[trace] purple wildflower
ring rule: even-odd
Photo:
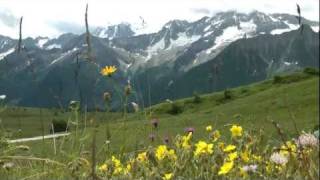
[[[195,129],[192,127],[187,127],[189,128],[185,128],[185,132],[187,133],[191,133],[189,132],[194,133]]]
[[[154,128],[157,128],[159,123],[160,122],[156,119],[154,119],[151,121],[151,125],[152,124]]]
[[[150,134],[149,137],[152,142],[155,140],[155,135],[154,134]]]

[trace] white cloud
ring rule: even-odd
[[[226,0],[102,0],[49,0],[0,0],[0,11],[11,12],[13,16],[17,17],[24,16],[23,31],[24,29],[24,36],[58,36],[63,28],[51,28],[55,24],[74,24],[83,27],[85,4],[89,2],[89,24],[92,26],[106,26],[110,24],[116,24],[121,22],[140,23],[139,16],[142,16],[148,24],[151,31],[155,31],[162,27],[163,24],[172,19],[183,19],[193,21],[200,18],[205,15],[211,15],[219,11],[235,10],[243,12],[248,12],[253,10],[257,10],[269,13],[285,13],[296,14],[296,3],[300,4],[303,16],[312,20],[318,20],[319,15],[319,1],[317,0]],[[0,34],[7,33],[3,35],[15,36],[14,33],[10,32],[5,28],[0,27]],[[0,21],[0,25],[6,24]]]

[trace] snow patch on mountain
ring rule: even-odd
[[[200,39],[201,37],[200,35],[186,36],[188,35],[184,32],[182,33],[178,33],[178,38],[175,40],[171,40],[171,43],[169,47],[170,48],[184,46],[192,43]]]
[[[54,60],[49,64],[52,65],[60,61],[67,56],[72,54],[73,53],[78,50],[78,48],[74,48],[71,50],[69,50],[61,55],[60,57]]]
[[[270,32],[270,34],[275,35],[281,34],[287,32],[291,32],[289,31],[295,30],[299,28],[299,25],[297,24],[291,24],[287,21],[284,21],[284,23],[289,27],[287,28],[279,29],[275,29]]]
[[[52,44],[48,46],[47,45],[46,50],[50,50],[55,48],[60,49],[63,47],[59,44]]]
[[[6,51],[7,52],[0,53],[0,60],[4,59],[6,56],[14,52],[15,50],[15,48],[12,48]]]
[[[44,39],[39,39],[37,43],[37,45],[39,48],[43,48],[44,44],[46,44],[47,43],[49,39],[47,38],[42,38]]]
[[[148,47],[146,51],[148,55],[147,56],[145,60],[146,61],[150,60],[152,57],[153,56],[157,54],[158,52],[159,51],[164,49],[165,47],[165,42],[163,37],[161,40],[156,43],[152,46]]]
[[[319,32],[319,26],[311,26],[312,30],[315,32]]]

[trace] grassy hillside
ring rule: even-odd
[[[278,122],[285,130],[287,136],[290,137],[296,134],[294,122],[300,131],[310,131],[318,124],[319,118],[318,104],[319,91],[318,87],[319,83],[319,77],[303,73],[297,73],[287,76],[283,76],[280,81],[275,78],[270,80],[221,92],[182,99],[172,103],[166,102],[156,105],[143,112],[135,113],[130,113],[125,120],[120,113],[114,113],[92,112],[87,114],[86,119],[84,114],[80,114],[80,121],[83,125],[85,120],[89,130],[93,119],[97,120],[99,125],[98,136],[98,144],[103,144],[107,139],[112,142],[110,146],[114,149],[122,148],[131,150],[140,146],[144,146],[150,142],[149,135],[156,134],[156,141],[161,141],[165,138],[173,139],[177,133],[184,133],[185,128],[191,127],[195,129],[195,136],[203,136],[203,129],[208,125],[212,125],[220,130],[227,132],[230,124],[240,124],[246,128],[253,131],[261,129],[269,136],[277,138],[276,130],[272,125],[271,120]],[[43,110],[41,117],[39,109],[31,109],[15,111],[9,109],[1,115],[2,121],[2,125],[6,128],[14,132],[14,137],[26,137],[42,135],[42,122],[43,122],[46,135],[49,131],[49,125],[52,119],[60,119],[73,120],[74,117],[72,113],[60,113],[56,110]],[[150,123],[152,119],[158,119],[160,125],[156,133]],[[49,139],[48,146],[52,147],[52,143]],[[20,126],[22,130],[19,134],[17,131]],[[42,142],[33,142],[30,144],[37,144]]]
[[[90,176],[90,164],[95,161],[98,165],[109,162],[112,155],[119,157],[123,160],[129,160],[131,156],[144,151],[153,154],[155,146],[166,143],[169,148],[174,148],[177,141],[177,135],[186,134],[185,129],[190,128],[194,129],[192,141],[203,140],[204,136],[210,142],[206,126],[210,125],[222,133],[219,142],[230,143],[237,143],[240,147],[253,137],[256,144],[252,148],[252,152],[259,153],[266,150],[268,154],[261,154],[265,160],[269,162],[270,147],[280,147],[283,143],[283,139],[289,140],[300,135],[302,131],[310,132],[319,127],[319,76],[308,73],[299,72],[290,75],[278,76],[263,82],[215,93],[187,98],[172,102],[165,102],[136,113],[130,113],[124,116],[120,113],[94,112],[77,114],[72,112],[62,113],[57,110],[10,108],[1,113],[1,131],[11,132],[11,138],[25,137],[45,134],[49,133],[49,125],[52,119],[66,119],[70,124],[71,135],[54,140],[50,139],[21,143],[16,146],[8,146],[7,150],[1,152],[0,160],[6,160],[16,158],[16,162],[19,168],[12,171],[0,170],[4,177],[14,178],[30,176],[49,177],[55,179],[62,179],[74,177],[85,177]],[[203,162],[197,165],[197,157],[194,157],[196,161],[190,161],[191,165],[186,165],[190,171],[183,171],[173,170],[175,174],[180,174],[186,177],[195,177],[198,171],[203,179],[208,179],[216,177],[218,173],[205,174],[197,170],[197,166],[207,168],[207,163]],[[245,134],[241,142],[231,138],[230,127],[235,124],[243,127]],[[225,156],[225,154],[217,151],[214,160],[220,165],[216,167],[215,172],[222,166],[219,156]],[[271,121],[277,122],[281,127],[283,134],[280,139],[279,134]],[[157,119],[158,125],[156,129],[151,123],[153,119]],[[258,163],[263,167],[267,165],[256,159],[251,163]],[[93,161],[91,155],[94,149],[97,159]],[[155,176],[164,175],[169,172],[157,172]],[[88,165],[80,165],[80,169],[72,169],[77,167],[81,162]],[[312,166],[318,169],[319,165],[315,162]],[[155,177],[152,173],[142,177]],[[294,166],[299,161],[293,161],[290,165]],[[68,164],[68,168],[61,171],[61,167],[65,169],[65,164]],[[76,122],[80,122],[76,132]],[[294,173],[290,171],[290,176],[295,177]],[[157,163],[148,165],[158,167]],[[18,149],[25,149],[29,147],[27,152]],[[236,169],[233,174],[238,178]],[[302,179],[307,175],[299,174]],[[303,168],[298,172],[306,172]],[[25,165],[24,161],[29,162],[29,165]],[[14,151],[16,156],[10,156]],[[235,162],[242,166],[246,164]],[[262,178],[254,175],[250,177]],[[33,172],[29,171],[32,165]],[[0,143],[5,144],[1,138]],[[49,163],[44,165],[41,161]],[[94,140],[94,134],[96,134],[96,140]],[[107,174],[99,174],[103,177]],[[184,154],[180,157],[185,159]],[[4,157],[3,153],[9,155]],[[313,159],[314,155],[308,157]],[[275,178],[277,173],[273,172]],[[153,141],[149,138],[154,137]]]

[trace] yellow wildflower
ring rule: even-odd
[[[220,132],[221,131],[217,130],[213,132],[212,135],[213,141],[216,141],[220,138],[221,134],[220,136]]]
[[[118,166],[120,167],[115,167],[113,174],[116,175],[118,175],[122,173],[123,171],[123,170],[122,166]]]
[[[172,149],[168,151],[167,156],[172,159],[175,160],[177,159],[177,157],[174,150]]]
[[[225,152],[230,152],[236,149],[236,146],[234,145],[229,145],[222,150]]]
[[[168,149],[166,145],[159,145],[157,149],[156,150],[156,154],[155,152],[156,157],[158,160],[162,160],[166,157],[176,160],[174,159],[177,159],[177,157],[174,150],[173,149],[169,150]]]
[[[248,150],[246,150],[240,154],[241,159],[246,163],[249,162],[250,158],[249,159],[249,154]]]
[[[114,156],[112,156],[112,161],[116,167],[121,166],[121,163],[119,159],[118,159]]]
[[[222,151],[224,149],[225,145],[223,142],[219,142],[218,145],[218,146]]]
[[[132,168],[130,163],[128,163],[126,167],[125,172],[127,174],[130,172]]]
[[[194,155],[197,156],[203,154],[212,154],[213,152],[213,144],[208,144],[204,141],[200,141],[195,145],[196,147],[196,151],[195,149]]]
[[[182,136],[182,145],[181,143],[182,148],[186,149],[190,149],[191,148],[191,144],[190,146],[189,142],[192,137],[192,132],[189,132],[187,136]]]
[[[116,175],[121,174],[123,172],[123,168],[121,163],[119,159],[118,159],[114,156],[112,156],[112,161],[114,165],[114,170],[113,174]]]
[[[273,169],[272,163],[268,162],[267,163],[267,164],[265,168],[266,168],[266,172],[269,174],[273,173],[272,172],[272,168]]]
[[[117,70],[118,69],[114,66],[105,66],[101,71],[100,73],[104,76],[110,76],[116,72]]]
[[[147,161],[147,152],[141,152],[143,153],[139,153],[137,157],[137,159],[139,162],[143,162]]]
[[[226,162],[221,166],[219,171],[218,174],[219,175],[224,175],[228,173],[233,167],[234,166],[234,162],[232,161],[230,162]]]
[[[107,169],[108,169],[106,164],[102,164],[98,169],[100,170],[98,171],[107,171]]]
[[[252,155],[253,159],[256,161],[261,162],[262,161],[262,157],[259,155]]]
[[[163,174],[165,175],[161,178],[164,180],[171,180],[173,176],[173,173],[166,173],[168,174]]]
[[[210,125],[206,127],[206,131],[211,132],[212,130],[212,126]]]
[[[230,161],[234,161],[237,157],[238,159],[238,153],[237,152],[233,152],[233,153],[228,154],[228,160]]]
[[[238,137],[242,136],[242,127],[240,126],[234,125],[230,128],[231,134],[232,132],[232,137]]]
[[[287,141],[286,144],[281,146],[280,154],[284,155],[285,156],[289,156],[289,154],[295,155],[294,154],[297,150],[297,149],[296,145],[291,142],[292,141]]]

